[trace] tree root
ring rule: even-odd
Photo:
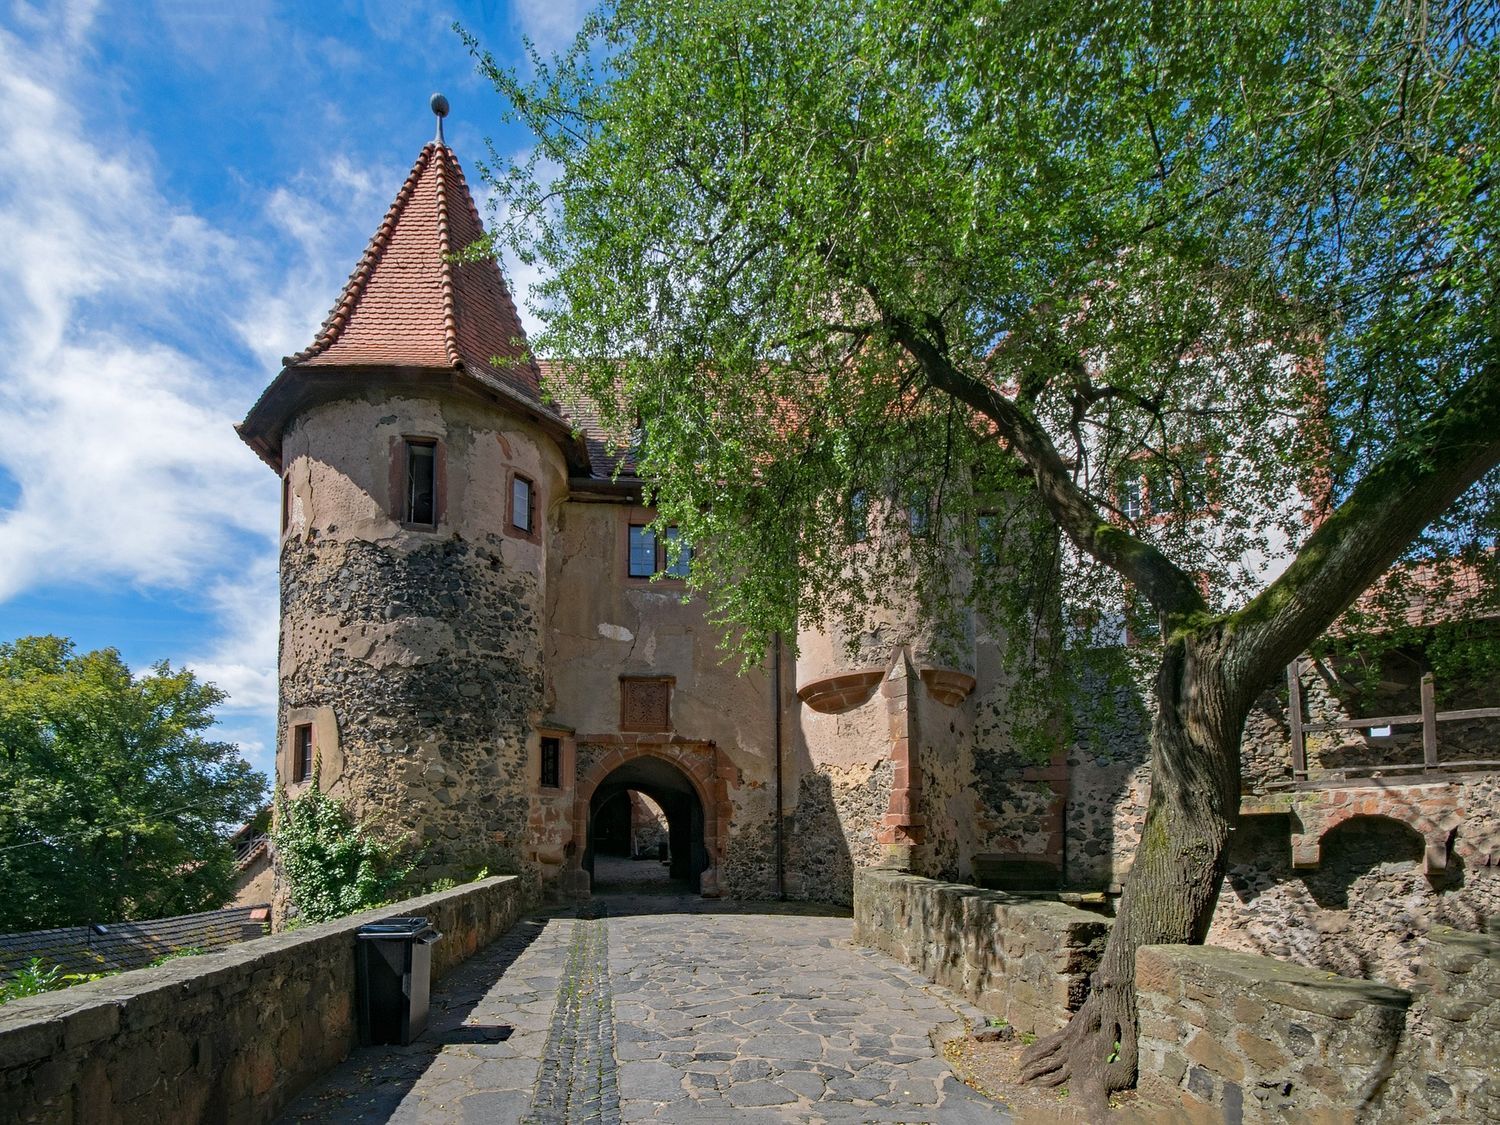
[[[1070,1094],[1077,1097],[1086,1111],[1102,1120],[1111,1093],[1134,1085],[1137,1063],[1136,1015],[1128,989],[1101,987],[1097,985],[1083,1005],[1061,1030],[1036,1042],[1021,1058],[1020,1081],[1047,1086],[1069,1085]]]

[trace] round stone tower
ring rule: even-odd
[[[586,466],[588,457],[563,420],[540,400],[538,375],[512,300],[494,262],[453,262],[450,257],[483,235],[480,220],[458,163],[440,135],[423,150],[312,346],[284,361],[284,367],[238,428],[242,437],[282,478],[281,612],[277,776],[292,795],[310,782],[317,762],[323,788],[350,798],[358,814],[388,836],[405,836],[419,845],[424,877],[471,873],[475,867],[519,871],[528,819],[528,763],[543,705],[542,637],[547,527],[565,493],[570,468]]]

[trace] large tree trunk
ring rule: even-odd
[[[1022,1059],[1022,1080],[1054,1085],[1070,1082],[1071,1092],[1100,1113],[1110,1092],[1133,1085],[1137,1067],[1135,982],[1135,951],[1144,944],[1200,943],[1207,934],[1225,870],[1228,839],[1238,815],[1240,788],[1239,744],[1246,709],[1237,701],[1247,693],[1228,689],[1218,633],[1173,639],[1168,645],[1157,679],[1157,712],[1151,735],[1152,784],[1147,816],[1135,861],[1126,881],[1118,914],[1087,1000],[1062,1030],[1036,1043]]]

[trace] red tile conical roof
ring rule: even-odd
[[[457,158],[444,143],[427,143],[311,346],[284,361],[287,368],[364,366],[456,369],[487,380],[496,379],[533,400],[539,399],[539,378],[513,301],[494,260],[455,263],[450,256],[482,238],[483,227]]]
[[[574,471],[589,472],[588,449],[555,407],[542,400],[538,365],[530,352],[517,310],[495,261],[454,262],[452,258],[484,236],[482,223],[455,155],[440,138],[425,146],[311,346],[283,360],[283,369],[235,429],[271,467],[281,470],[281,434],[296,413],[311,403],[346,394],[365,379],[386,385],[470,393],[532,419],[557,437]]]

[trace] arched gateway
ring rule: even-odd
[[[723,781],[718,775],[717,753],[711,744],[674,742],[614,748],[591,766],[576,786],[573,839],[582,845],[574,852],[575,869],[569,882],[579,892],[592,886],[596,839],[606,825],[608,808],[631,790],[647,795],[661,808],[667,819],[672,879],[690,883],[704,896],[718,895],[718,865],[722,851],[721,834],[728,822]]]

